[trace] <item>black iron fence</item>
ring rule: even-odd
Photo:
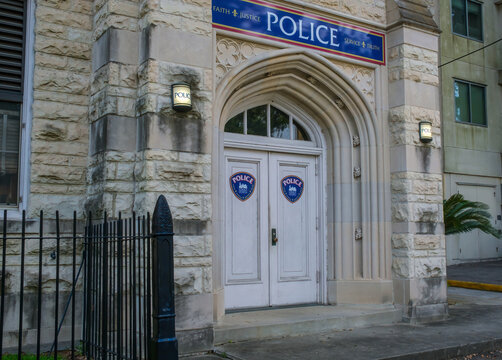
[[[118,220],[109,220],[105,214],[103,222],[94,225],[90,222],[85,231],[85,289],[83,345],[84,353],[91,358],[130,359],[147,359],[149,340],[151,336],[151,257],[150,216],[137,217],[135,213],[130,219],[122,219],[120,214]]]
[[[157,359],[161,356],[173,360],[178,358],[177,343],[174,326],[173,232],[171,214],[166,199],[162,195],[158,200],[152,220],[149,214],[125,219],[119,214],[118,219],[109,219],[105,213],[103,220],[93,221],[90,213],[85,225],[73,213],[73,219],[62,221],[57,211],[53,220],[44,220],[44,215],[41,211],[39,219],[27,221],[24,211],[20,221],[9,222],[6,210],[3,215],[0,297],[0,354],[16,354],[20,360],[23,353],[35,354],[37,359],[47,355],[56,359],[61,355],[67,358],[108,359]]]
[[[83,263],[82,251],[83,239],[77,232],[78,223],[75,212],[72,220],[61,220],[57,211],[53,221],[44,220],[44,212],[40,212],[38,222],[38,232],[34,228],[37,224],[33,221],[27,221],[24,210],[20,221],[8,221],[8,213],[4,210],[3,215],[0,298],[0,355],[6,351],[17,354],[19,359],[24,352],[36,354],[38,360],[42,352],[48,352],[57,356],[61,344],[75,352],[81,326],[81,303],[76,301],[78,292],[82,292],[82,280],[81,275]]]

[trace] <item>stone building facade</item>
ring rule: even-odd
[[[310,179],[302,199],[310,220],[306,245],[313,257],[305,259],[291,249],[285,257],[302,259],[311,266],[302,279],[312,283],[311,304],[393,304],[407,321],[418,322],[447,316],[445,241],[442,214],[442,178],[438,54],[439,46],[434,4],[423,1],[365,0],[323,1],[270,0],[265,6],[280,7],[385,35],[383,63],[377,64],[345,55],[314,50],[292,44],[215,27],[212,20],[213,5],[210,0],[27,0],[25,67],[18,201],[13,211],[25,210],[34,219],[40,209],[52,214],[57,208],[64,214],[91,211],[96,214],[152,210],[159,194],[167,196],[175,221],[175,270],[178,334],[182,351],[202,351],[214,346],[214,326],[226,318],[226,310],[254,306],[245,302],[246,291],[239,293],[228,269],[248,256],[231,240],[232,224],[242,221],[228,212],[235,200],[228,185],[231,161],[255,167],[259,186],[248,204],[258,204],[253,218],[247,220],[258,226],[256,243],[246,250],[258,251],[257,261],[271,261],[273,252],[284,246],[279,224],[279,246],[269,246],[272,211],[264,204],[272,199],[273,187],[267,194],[264,184],[280,175],[271,160],[310,171],[298,176]],[[268,124],[273,110],[290,116],[290,132],[294,125],[306,142],[293,138],[274,140],[269,129],[263,137],[225,132],[227,122],[265,104]],[[172,109],[171,85],[182,81],[191,85],[193,110],[181,114]],[[271,278],[269,265],[257,270],[257,283],[267,284],[265,306],[275,305],[270,290],[281,282]],[[419,141],[418,122],[431,121],[433,140],[428,145]],[[277,304],[305,303],[282,294]],[[243,282],[242,290],[254,282]]]

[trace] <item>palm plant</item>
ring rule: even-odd
[[[491,225],[491,214],[488,212],[489,206],[481,202],[475,202],[464,199],[463,195],[458,193],[453,195],[448,199],[443,202],[445,230],[446,235],[469,232],[475,229],[478,229],[497,238],[502,238],[500,232]]]

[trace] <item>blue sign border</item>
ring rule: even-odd
[[[343,56],[380,65],[385,65],[385,34],[311,14],[258,0],[212,0],[212,19],[214,28],[263,38]]]

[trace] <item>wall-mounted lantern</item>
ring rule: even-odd
[[[176,83],[172,85],[172,106],[175,111],[184,112],[192,110],[191,93],[191,89],[189,84],[185,83]]]
[[[424,143],[428,143],[432,141],[432,123],[428,121],[421,121],[419,124],[419,137],[421,142]]]

